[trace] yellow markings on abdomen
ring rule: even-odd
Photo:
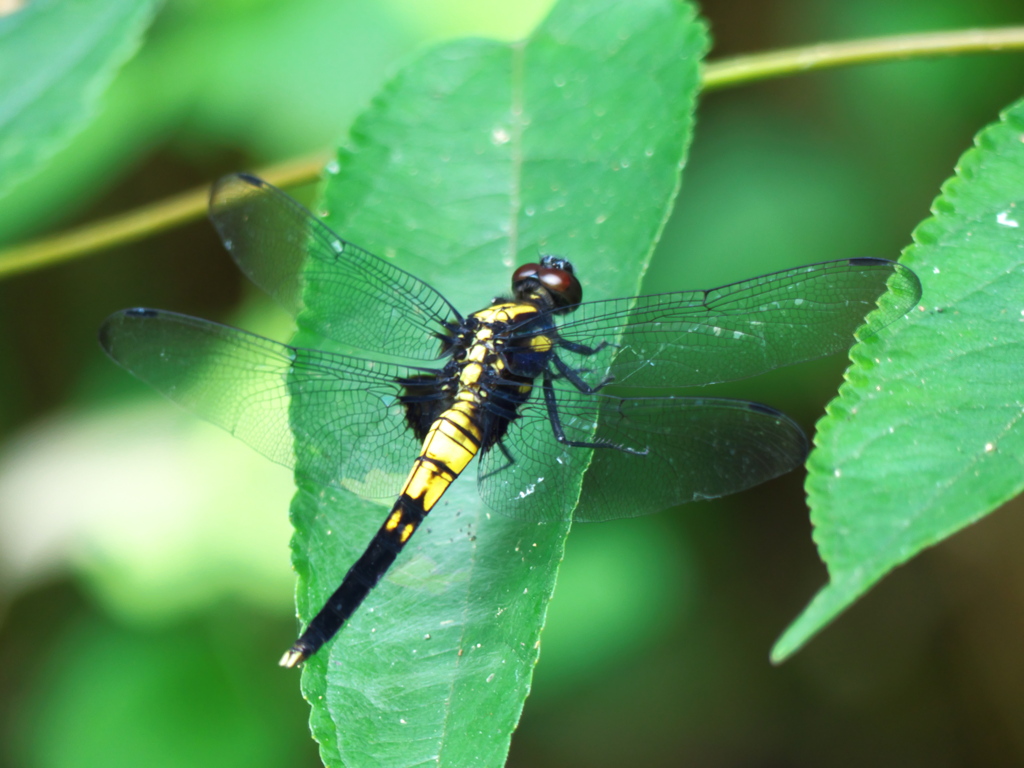
[[[416,530],[418,522],[403,522],[403,512],[399,505],[396,505],[384,525],[384,530],[393,534],[397,531],[398,542],[404,545]]]
[[[433,507],[454,480],[465,468],[479,449],[481,434],[477,421],[478,405],[473,399],[459,399],[433,423],[424,441],[422,453],[415,462],[404,487],[402,493],[421,503],[425,513]]]
[[[482,440],[481,428],[479,424],[481,403],[488,397],[481,384],[489,368],[499,372],[503,365],[492,325],[505,324],[521,321],[538,312],[534,305],[516,302],[502,302],[474,314],[481,326],[465,350],[465,358],[459,374],[459,387],[452,405],[432,423],[424,440],[421,453],[414,463],[402,491],[409,500],[421,506],[424,514],[430,511],[454,480],[466,467],[479,450]],[[403,524],[402,513],[395,511],[386,524],[388,531],[398,530]],[[552,343],[550,338],[541,336],[534,339],[530,344],[543,351],[549,349]],[[406,523],[399,533],[402,544],[414,532],[415,524]]]

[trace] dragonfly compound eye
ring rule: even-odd
[[[553,295],[558,306],[565,307],[577,304],[582,300],[582,289],[580,283],[570,271],[561,269],[542,267],[536,276],[540,281]]]
[[[512,281],[513,287],[525,280],[531,278],[536,278],[542,267],[536,263],[528,263],[517,268],[513,274]]]

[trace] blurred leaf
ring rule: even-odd
[[[569,554],[559,570],[557,590],[543,630],[543,664],[537,669],[541,684],[533,696],[557,696],[571,686],[586,685],[614,670],[620,670],[623,657],[648,653],[662,643],[670,629],[692,617],[695,600],[695,575],[685,538],[671,534],[672,515],[658,515],[619,521],[614,525],[586,525],[575,528],[567,546]]]
[[[294,695],[289,696],[287,678],[266,661],[270,633],[258,616],[223,605],[201,621],[149,633],[134,631],[93,616],[76,616],[55,643],[47,636],[42,642],[49,652],[25,697],[17,717],[0,735],[6,742],[1,753],[14,752],[17,764],[45,768],[118,768],[143,765],[152,768],[243,766],[259,768],[312,765],[315,757],[302,727],[303,707]],[[238,626],[246,626],[246,642],[238,643]]]
[[[108,611],[130,624],[164,623],[204,609],[228,597],[275,611],[288,604],[294,580],[280,547],[288,534],[282,510],[295,489],[288,472],[267,471],[265,459],[237,444],[231,437],[151,398],[145,405],[127,402],[102,412],[55,417],[27,429],[0,450],[0,599],[10,590],[23,591],[71,571],[83,577],[86,587]],[[60,467],[62,483],[53,483],[54,467]]]
[[[476,0],[470,3],[463,0],[433,0],[429,5],[416,0],[387,0],[379,5],[389,7],[403,18],[419,27],[433,39],[469,36],[494,37],[503,40],[513,40],[525,36],[543,19],[554,4],[552,0],[521,0],[515,3],[509,3],[498,0]]]
[[[1005,111],[1000,121],[982,131],[933,205],[933,216],[917,228],[903,261],[920,275],[925,289],[920,309],[885,333],[853,348],[854,367],[819,427],[807,484],[816,540],[831,580],[775,645],[773,659],[785,659],[893,568],[995,509],[1024,489],[1024,435],[1020,384],[1024,346],[1021,335],[1024,289],[1024,101]]]
[[[875,192],[863,176],[862,163],[844,152],[844,145],[819,127],[772,110],[776,106],[749,99],[702,109],[697,141],[687,162],[686,178],[675,210],[660,241],[644,284],[644,292],[658,293],[667,285],[690,288],[718,285],[764,273],[830,259],[867,256],[891,258],[897,251],[879,251],[872,247],[878,235],[864,224],[873,212],[863,200]]]
[[[342,152],[324,196],[334,229],[442,289],[455,306],[471,311],[506,289],[511,266],[546,252],[572,256],[591,299],[634,293],[678,187],[679,169],[689,141],[700,56],[706,48],[704,30],[688,4],[666,0],[631,3],[564,1],[526,42],[509,45],[485,40],[462,41],[432,51],[402,71],[352,129],[353,149]],[[502,763],[529,686],[568,525],[531,525],[489,516],[472,486],[471,469],[446,495],[395,566],[332,644],[304,664],[303,690],[313,707],[312,726],[326,764],[403,764],[494,765]],[[292,507],[300,615],[308,618],[318,609],[383,521],[385,508],[330,490],[302,488]],[[300,334],[298,344],[324,343]]]
[[[355,116],[372,96],[396,62],[419,42],[413,28],[384,3],[354,3],[331,0],[290,0],[225,11],[222,3],[196,4],[183,13],[182,28],[165,47],[163,58],[177,67],[188,66],[193,85],[187,118],[176,140],[188,151],[207,152],[210,142],[248,151],[255,158],[280,160],[335,146]],[[258,55],[259,51],[274,51],[274,55]],[[202,50],[202,57],[189,53]]]
[[[36,0],[20,11],[0,20],[0,198],[21,181],[33,175],[96,114],[99,99],[120,67],[135,52],[156,8],[156,0]]]
[[[212,173],[235,154],[234,168],[249,168],[336,145],[356,115],[402,59],[429,38],[450,37],[467,30],[478,33],[498,21],[529,29],[542,10],[532,3],[512,5],[493,0],[475,3],[470,14],[430,3],[412,14],[406,0],[383,3],[358,3],[323,0],[226,0],[210,3],[180,0],[166,4],[138,54],[125,66],[103,96],[101,112],[38,172],[6,198],[0,221],[0,242],[12,242],[71,219],[158,148],[182,173],[169,174],[166,167],[146,181],[146,189],[170,191],[197,180],[188,173]],[[119,204],[126,208],[138,202],[127,198]]]

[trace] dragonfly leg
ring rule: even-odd
[[[479,477],[480,480],[484,480],[492,476],[510,468],[515,464],[515,460],[513,456],[505,445],[502,439],[499,438],[494,444],[506,459],[506,463],[485,474],[481,474]]]
[[[557,342],[559,346],[572,352],[580,355],[589,356],[597,353],[609,346],[619,346],[617,345],[612,345],[607,341],[603,341],[595,347],[591,347],[587,345],[575,342],[562,338],[558,338]]]
[[[609,374],[602,378],[596,385],[592,386],[588,385],[582,378],[577,371],[560,359],[556,354],[551,357],[561,376],[568,380],[572,385],[585,394],[594,394],[614,380],[613,376]]]
[[[570,440],[565,434],[558,411],[557,401],[555,395],[555,391],[552,385],[553,378],[549,373],[545,373],[543,385],[544,398],[548,413],[555,437],[558,442],[571,447],[592,448],[612,448],[632,455],[643,456],[648,454],[647,447],[641,450],[603,440],[593,441],[582,441]]]

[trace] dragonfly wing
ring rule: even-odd
[[[741,400],[679,397],[628,398],[581,394],[576,390],[560,389],[556,391],[557,419],[568,441],[602,443],[591,452],[557,441],[544,398],[532,398],[521,410],[522,416],[511,424],[503,442],[511,458],[491,448],[481,459],[479,488],[487,504],[500,513],[516,518],[539,521],[559,519],[570,513],[576,500],[573,479],[586,470],[575,520],[590,521],[644,515],[686,502],[718,497],[744,490],[790,471],[804,462],[808,448],[805,434],[788,416],[766,406]]]
[[[637,444],[642,435],[649,453],[633,456],[611,448],[596,449],[585,479],[576,519],[584,522],[642,515],[684,503],[715,498],[745,490],[782,475],[803,464],[808,452],[808,441],[801,428],[786,415],[767,406],[743,400],[669,397],[665,398],[634,398],[603,404],[598,437],[615,443],[626,438]]]
[[[609,373],[617,385],[640,387],[702,385],[750,377],[776,368],[835,353],[851,346],[858,328],[863,339],[905,315],[920,299],[920,283],[913,271],[897,263],[880,259],[849,259],[798,267],[709,290],[662,294],[581,304],[558,328],[563,339],[593,349],[605,342],[609,344],[592,356],[561,349],[558,354],[572,367],[582,369],[584,379],[594,385]],[[877,301],[888,289],[890,296],[876,312]]]
[[[112,359],[176,403],[227,430],[270,459],[288,467],[296,467],[296,451],[304,451],[300,465],[314,483],[343,487],[370,498],[395,495],[418,451],[418,442],[407,425],[405,411],[398,398],[403,392],[398,380],[425,373],[420,369],[410,369],[317,350],[288,346],[244,331],[181,314],[148,309],[130,309],[113,314],[100,329],[100,343]]]
[[[384,355],[420,360],[438,358],[438,334],[445,332],[447,323],[460,317],[443,296],[423,281],[358,247],[341,239],[310,211],[277,188],[253,176],[238,174],[220,178],[211,191],[209,216],[232,257],[247,276],[296,316],[304,311],[303,322],[316,333],[345,346]]]

